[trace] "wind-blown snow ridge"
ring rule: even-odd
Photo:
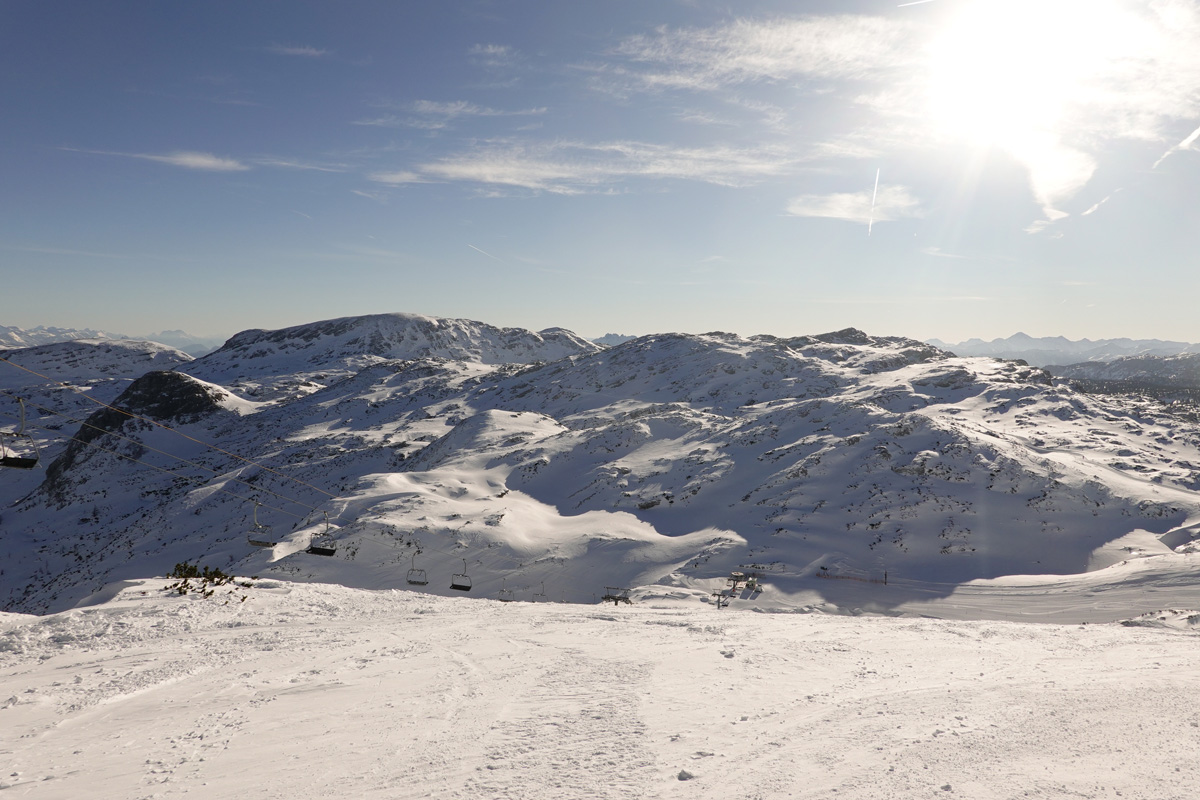
[[[227,348],[185,368],[235,399],[270,388],[272,402],[182,419],[181,430],[296,479],[296,483],[163,432],[122,422],[120,432],[206,466],[202,474],[151,451],[137,456],[172,476],[91,449],[4,517],[20,544],[0,583],[2,607],[27,610],[59,609],[108,582],[191,559],[241,572],[376,588],[406,588],[409,569],[423,568],[432,579],[418,591],[448,594],[451,573],[470,573],[474,595],[535,594],[585,602],[608,586],[640,588],[636,595],[707,599],[735,569],[760,571],[766,588],[744,602],[762,608],[791,608],[812,591],[835,598],[846,581],[813,580],[818,575],[889,582],[874,601],[879,609],[901,603],[904,580],[941,596],[972,580],[1031,573],[1071,574],[1105,567],[1133,555],[1168,554],[1200,537],[1200,434],[1171,408],[1145,400],[1079,395],[1032,366],[986,358],[959,358],[912,339],[873,336],[853,329],[809,337],[659,334],[538,364],[483,364],[497,337],[477,323],[388,315],[235,336]],[[279,530],[280,544],[264,551],[247,545],[254,499],[276,508],[260,510],[261,521]],[[469,339],[469,359],[418,353],[446,329]],[[339,550],[329,559],[302,552],[324,529],[325,513]],[[522,332],[512,348],[530,354],[538,340]],[[337,380],[316,381],[317,370],[342,371]]]

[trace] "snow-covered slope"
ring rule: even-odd
[[[847,581],[890,581],[877,599],[879,609],[906,603],[903,580],[940,596],[973,579],[1024,573],[1077,573],[1189,545],[1200,533],[1200,436],[1192,423],[1150,400],[1080,396],[1035,368],[993,359],[957,358],[914,340],[849,331],[795,338],[662,334],[531,366],[416,357],[397,345],[405,360],[355,356],[362,329],[336,335],[320,324],[239,352],[265,376],[318,353],[349,371],[357,358],[367,365],[348,377],[256,405],[240,395],[246,384],[165,382],[150,374],[121,401],[175,432],[137,419],[91,421],[123,437],[99,435],[51,470],[43,486],[3,516],[15,550],[0,580],[0,604],[18,610],[62,609],[111,580],[162,571],[185,559],[246,573],[449,594],[452,574],[469,574],[473,593],[589,601],[610,587],[641,587],[633,595],[708,599],[734,570],[760,572],[766,589],[740,599],[761,608],[790,608],[816,582],[832,598]],[[278,544],[262,550],[248,545],[254,501]],[[192,376],[236,372],[226,351],[188,365]],[[337,544],[337,555],[323,559],[303,552],[311,539],[326,532]],[[409,569],[425,570],[429,584],[408,585]],[[190,407],[197,390],[210,400]]]
[[[775,800],[954,798],[1128,798],[1190,800],[1200,795],[1200,768],[1195,757],[1200,701],[1196,611],[1186,606],[1106,624],[1078,624],[1097,600],[1080,593],[1075,608],[1047,616],[1039,597],[995,598],[994,606],[1056,624],[815,615],[743,614],[657,603],[605,608],[445,598],[263,580],[211,587],[212,595],[170,593],[162,578],[110,586],[79,609],[40,618],[0,614],[0,722],[3,732],[2,796],[38,798],[245,797],[280,798],[520,798],[524,800],[724,799],[731,796]],[[1163,579],[1129,587],[1124,599],[1178,600],[1183,581]]]
[[[1108,363],[1081,363],[1053,368],[1054,373],[1066,378],[1108,381],[1129,382],[1158,387],[1200,388],[1200,354],[1185,354],[1172,356],[1143,356],[1119,358]]]
[[[6,351],[0,355],[12,364],[0,364],[0,388],[12,390],[49,383],[35,372],[57,381],[84,385],[112,379],[130,379],[152,370],[170,369],[192,361],[192,357],[174,348],[154,342],[124,339],[78,339],[72,341],[42,345]]]

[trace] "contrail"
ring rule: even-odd
[[[909,2],[898,5],[897,7],[904,7],[922,4],[934,1],[932,0],[913,0],[913,2]]]
[[[1169,149],[1152,165],[1151,169],[1155,169],[1169,156],[1177,152],[1190,148],[1200,137],[1200,128],[1198,128],[1177,145]]]
[[[506,263],[501,259],[473,245],[467,244],[468,247],[479,252],[484,255],[494,259],[502,263]]]
[[[877,195],[880,173],[880,168],[877,168],[877,173],[872,198],[871,208],[868,231],[868,236],[870,236],[873,227],[874,211]]]

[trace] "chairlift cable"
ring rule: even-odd
[[[80,425],[133,443],[141,447],[177,460],[192,467],[210,472],[215,476],[221,476],[221,472],[160,449],[151,446],[137,439],[104,429],[42,405],[26,400],[28,404],[40,410],[57,416]],[[274,496],[284,501],[298,505],[315,512],[317,508],[273,491],[253,484],[240,478],[230,477],[228,480],[243,484],[257,491]],[[0,390],[0,392],[12,396],[10,391]]]
[[[36,442],[32,436],[25,432],[26,426],[26,402],[24,398],[16,397],[20,407],[19,425],[16,431],[9,431],[0,432],[0,467],[27,470],[35,469],[40,462],[40,455]],[[25,442],[33,455],[20,455],[20,443]]]
[[[0,361],[70,390],[96,404],[125,415],[131,418],[140,420],[172,432],[198,444],[260,468],[266,471],[291,480],[315,490],[331,498],[336,498],[336,495],[297,478],[274,470],[266,466],[184,433],[164,424],[103,402],[74,387],[67,383],[57,380],[24,366],[20,365],[0,356]]]
[[[263,465],[201,441],[166,426],[96,400],[86,395],[67,384],[56,382],[98,404],[112,409],[132,418],[143,420],[202,445],[285,478],[290,479],[321,492],[332,498],[338,497],[306,482],[271,469]],[[67,420],[128,441],[186,464],[210,472],[215,476],[220,474],[215,470],[162,450],[149,446],[138,440],[90,424],[36,403],[30,402],[32,406]],[[70,436],[67,440],[90,447],[191,482],[203,481],[208,486],[208,481],[198,476],[186,476],[170,470]],[[217,487],[219,491],[246,502],[252,502],[261,507],[303,520],[311,516],[306,514],[298,514],[261,503],[254,498],[240,495],[222,487]],[[247,486],[258,492],[262,492],[303,507],[315,512],[317,508],[237,478],[227,479]],[[421,545],[420,550],[447,556],[456,555],[452,552]],[[43,378],[47,377],[19,365],[12,365]],[[502,558],[511,561],[521,561],[513,556],[498,554]],[[566,569],[565,565],[559,565],[554,571],[562,574]],[[4,394],[13,396],[9,390],[0,390]],[[466,576],[466,561],[464,558],[464,571],[462,575]],[[0,361],[11,362],[0,357]],[[544,581],[542,595],[545,596]],[[10,414],[4,415],[16,419]]]
[[[70,437],[68,441],[74,441],[79,443],[153,469],[181,479],[194,482],[202,479],[194,476],[186,476],[160,466],[152,464],[94,444]],[[261,507],[300,519],[306,519],[307,515],[302,515],[262,503],[258,503]],[[243,501],[256,502],[253,498],[240,495],[221,487],[215,487],[217,491],[223,492]]]
[[[73,437],[67,437],[65,441],[73,441],[83,445],[156,470],[180,479],[195,483],[203,480],[205,487],[209,485],[206,480],[197,476],[184,475],[169,469],[102,447],[91,442],[86,442]],[[302,515],[262,503],[258,503],[261,507],[300,519],[306,519],[308,515]],[[256,502],[253,498],[240,495],[222,487],[213,487],[218,491],[223,492],[243,501]],[[33,429],[49,433],[48,430],[34,426]],[[11,414],[6,413],[3,415],[15,419]]]

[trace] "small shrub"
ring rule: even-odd
[[[174,583],[168,585],[163,589],[175,592],[180,595],[186,595],[193,592],[207,598],[213,596],[216,587],[232,583],[243,588],[253,588],[253,583],[238,583],[235,579],[218,568],[202,567],[186,562],[176,564],[167,577],[177,579]]]

